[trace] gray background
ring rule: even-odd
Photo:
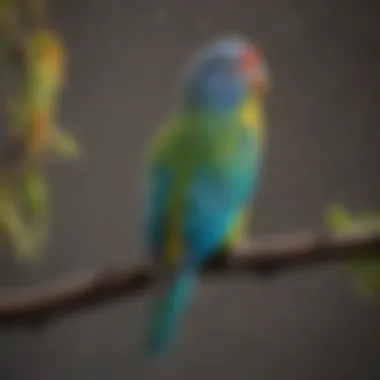
[[[379,1],[213,0],[169,0],[151,1],[101,0],[85,1],[51,1],[51,12],[56,26],[66,40],[71,55],[69,80],[62,104],[61,123],[76,133],[87,153],[79,164],[56,164],[50,168],[55,203],[52,242],[44,266],[33,269],[4,260],[0,268],[0,282],[4,287],[42,283],[89,268],[110,267],[144,260],[138,226],[139,214],[141,156],[156,125],[167,114],[183,63],[201,44],[227,31],[241,32],[260,44],[265,51],[274,76],[275,86],[269,102],[270,142],[263,184],[256,205],[255,233],[287,232],[316,227],[321,223],[324,206],[329,202],[342,201],[354,211],[373,209],[380,201],[379,163],[380,111],[378,104],[380,96],[380,5]],[[19,328],[0,331],[0,380],[133,379],[230,379],[293,380],[297,379],[366,380],[380,378],[380,301],[371,303],[356,296],[337,267],[323,267],[285,274],[272,279],[209,280],[202,283],[186,316],[177,349],[163,364],[153,367],[140,352],[141,319],[145,316],[148,298],[123,299],[56,320],[41,328]]]

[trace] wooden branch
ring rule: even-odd
[[[376,255],[380,258],[380,233],[366,232],[359,234],[327,235],[306,232],[297,234],[283,235],[277,235],[255,240],[229,254],[219,253],[209,262],[205,264],[202,274],[209,276],[228,276],[255,273],[261,275],[265,275],[277,273],[285,269],[326,262],[339,261],[345,259],[370,257]],[[133,296],[153,285],[154,279],[152,267],[145,265],[134,267],[97,272],[81,275],[71,280],[65,279],[54,284],[46,284],[41,287],[22,289],[13,289],[0,293],[0,325],[40,324],[60,315],[75,311],[88,306],[101,303],[121,295],[128,296]]]

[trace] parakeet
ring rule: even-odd
[[[180,97],[174,111],[163,124],[151,146],[147,171],[147,180],[145,224],[148,248],[152,255],[157,269],[158,291],[148,323],[145,347],[151,354],[165,353],[169,348],[180,319],[195,284],[200,266],[221,246],[226,244],[230,246],[237,245],[245,226],[248,204],[257,191],[262,166],[265,143],[265,101],[268,90],[269,76],[265,60],[258,48],[241,36],[226,36],[211,42],[192,58],[184,74]]]

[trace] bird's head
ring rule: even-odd
[[[261,96],[267,93],[269,81],[267,69],[264,58],[257,48],[244,38],[236,36],[229,36],[217,40],[204,48],[191,60],[186,74],[185,85],[185,98],[188,103],[203,106],[231,108],[248,94],[259,95]]]

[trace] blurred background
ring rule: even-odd
[[[273,74],[274,87],[268,103],[268,113],[270,137],[264,177],[256,204],[253,234],[290,232],[321,227],[325,207],[332,202],[341,202],[357,213],[380,208],[379,152],[380,130],[380,3],[376,0],[353,1],[241,0],[134,0],[49,0],[48,5],[54,25],[65,41],[70,55],[68,80],[60,110],[61,123],[78,137],[86,153],[79,163],[53,164],[48,169],[53,189],[54,209],[51,240],[45,261],[39,266],[29,267],[8,259],[0,263],[0,285],[4,288],[46,283],[87,270],[105,269],[145,261],[140,230],[141,163],[146,146],[157,126],[169,110],[183,65],[191,54],[206,42],[226,32],[240,32],[262,46]],[[142,325],[150,297],[123,298],[59,318],[39,327],[1,328],[0,333],[0,380],[170,379],[351,380],[378,380],[380,376],[380,298],[371,302],[358,296],[339,267],[330,265],[282,274],[270,279],[248,278],[225,280],[203,280],[184,319],[176,351],[164,362],[155,367],[140,353]]]

